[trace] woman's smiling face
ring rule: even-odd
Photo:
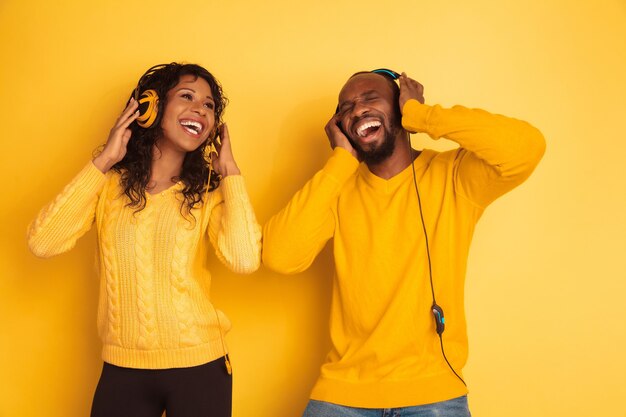
[[[211,89],[207,81],[194,75],[182,75],[179,80],[178,84],[167,92],[167,102],[161,122],[163,136],[159,141],[160,145],[169,145],[175,149],[185,153],[194,151],[208,138],[215,128],[215,104]]]

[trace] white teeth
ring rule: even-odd
[[[195,121],[189,120],[184,120],[179,123],[185,128],[192,133],[197,134],[201,132],[202,130],[202,125],[199,123]]]
[[[371,121],[363,124],[364,125],[359,126],[357,130],[357,134],[361,137],[365,136],[365,132],[367,128],[374,127],[378,127],[382,124],[378,121]]]

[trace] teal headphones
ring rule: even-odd
[[[392,70],[384,68],[380,68],[370,71],[370,72],[382,75],[386,77],[390,78],[395,81],[396,80],[400,77],[400,74]]]

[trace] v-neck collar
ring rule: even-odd
[[[410,164],[397,174],[388,179],[384,179],[371,172],[366,164],[362,163],[359,167],[359,171],[360,175],[369,186],[374,189],[383,192],[394,192],[401,184],[410,179],[412,180],[413,172],[413,166]],[[427,149],[423,149],[413,163],[415,169],[416,177],[418,181],[423,173],[424,168],[432,158],[432,151]]]

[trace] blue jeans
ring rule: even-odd
[[[399,408],[387,409],[355,408],[314,400],[310,400],[304,412],[303,417],[471,417],[468,406],[467,396],[463,396],[454,399],[425,405]]]

